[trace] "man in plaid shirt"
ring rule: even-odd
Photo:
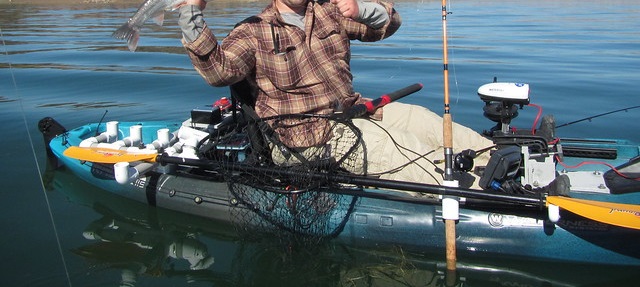
[[[226,86],[246,78],[257,90],[255,105],[256,113],[261,117],[300,113],[329,114],[351,106],[361,98],[353,89],[350,68],[350,40],[375,41],[388,37],[400,27],[401,19],[390,4],[383,3],[334,0],[335,4],[328,1],[276,0],[261,13],[242,22],[219,44],[215,37],[202,20],[202,13],[198,5],[181,8],[181,23],[187,22],[183,42],[196,69],[210,85]],[[296,147],[308,147],[323,143],[327,140],[321,137],[322,123],[294,125],[285,130],[279,131],[283,142]],[[301,138],[300,134],[308,135]]]
[[[330,114],[341,111],[364,100],[359,93],[353,92],[352,77],[350,69],[350,40],[377,41],[392,35],[401,25],[400,17],[391,4],[383,1],[343,0],[274,0],[259,15],[248,18],[237,25],[220,44],[203,19],[202,10],[206,5],[205,0],[187,0],[185,5],[180,7],[179,23],[183,34],[183,43],[195,68],[211,86],[227,86],[246,79],[254,90],[256,114],[261,117],[303,113],[308,114]],[[381,124],[391,131],[395,141],[421,154],[440,148],[441,139],[436,145],[434,138],[442,137],[442,118],[424,108],[402,104],[390,104],[385,107],[384,118],[380,108],[372,118],[382,119]],[[379,127],[364,120],[353,120],[362,131],[366,147],[368,171],[381,173],[386,178],[427,182],[433,183],[437,180],[424,168],[414,165],[401,169],[393,168],[417,157],[411,154],[409,158],[393,144],[387,133],[381,133]],[[327,143],[329,122],[322,120],[289,123],[286,129],[276,129],[282,142],[291,148],[309,148]],[[462,141],[482,149],[492,143],[471,130],[456,125],[456,129],[464,133]],[[421,159],[418,163],[424,165],[432,164]],[[432,151],[431,156],[443,154]],[[427,130],[427,123],[434,129]],[[382,172],[394,169],[392,173]]]

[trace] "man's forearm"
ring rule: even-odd
[[[389,16],[385,8],[381,5],[377,3],[373,2],[367,2],[358,0],[358,22],[362,23],[372,28],[377,29],[383,27],[389,20]]]
[[[187,42],[193,42],[201,34],[203,29],[205,25],[202,10],[198,6],[192,5],[186,5],[179,8],[179,18],[178,22],[180,27],[182,31],[183,37]]]

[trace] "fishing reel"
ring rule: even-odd
[[[453,166],[454,170],[464,172],[468,172],[472,170],[474,166],[474,158],[476,157],[476,153],[474,150],[468,149],[467,149],[455,155],[453,159]]]

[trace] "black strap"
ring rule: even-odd
[[[292,150],[283,143],[280,140],[273,128],[271,127],[259,117],[255,111],[255,98],[250,85],[247,79],[244,79],[231,85],[230,88],[232,99],[238,100],[243,113],[249,124],[247,128],[254,152],[255,152],[260,156],[264,156],[270,158],[270,153],[264,140],[265,137],[271,141],[284,155],[292,155],[304,164],[309,164],[309,161],[297,152]]]

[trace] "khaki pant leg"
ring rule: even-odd
[[[444,152],[442,146],[443,129],[442,118],[424,107],[400,103],[391,103],[384,107],[383,120],[377,123],[388,132],[399,145],[421,154],[434,151],[426,157],[431,161],[444,158]],[[364,119],[357,119],[353,122],[362,130],[363,138],[367,151],[368,173],[382,172],[399,166],[409,161],[407,155],[412,159],[417,158],[413,154],[398,148],[384,131],[375,124]],[[425,160],[418,160],[419,165],[414,164],[394,173],[383,175],[382,178],[429,183],[442,183],[441,171],[445,165],[438,165],[438,169]],[[453,123],[453,135],[454,153],[467,149],[479,150],[493,145],[491,141],[474,131],[461,125]],[[475,166],[486,165],[489,159],[489,153],[487,152],[475,159]],[[477,187],[478,177],[474,175],[472,186],[467,183],[461,184],[471,187]]]

